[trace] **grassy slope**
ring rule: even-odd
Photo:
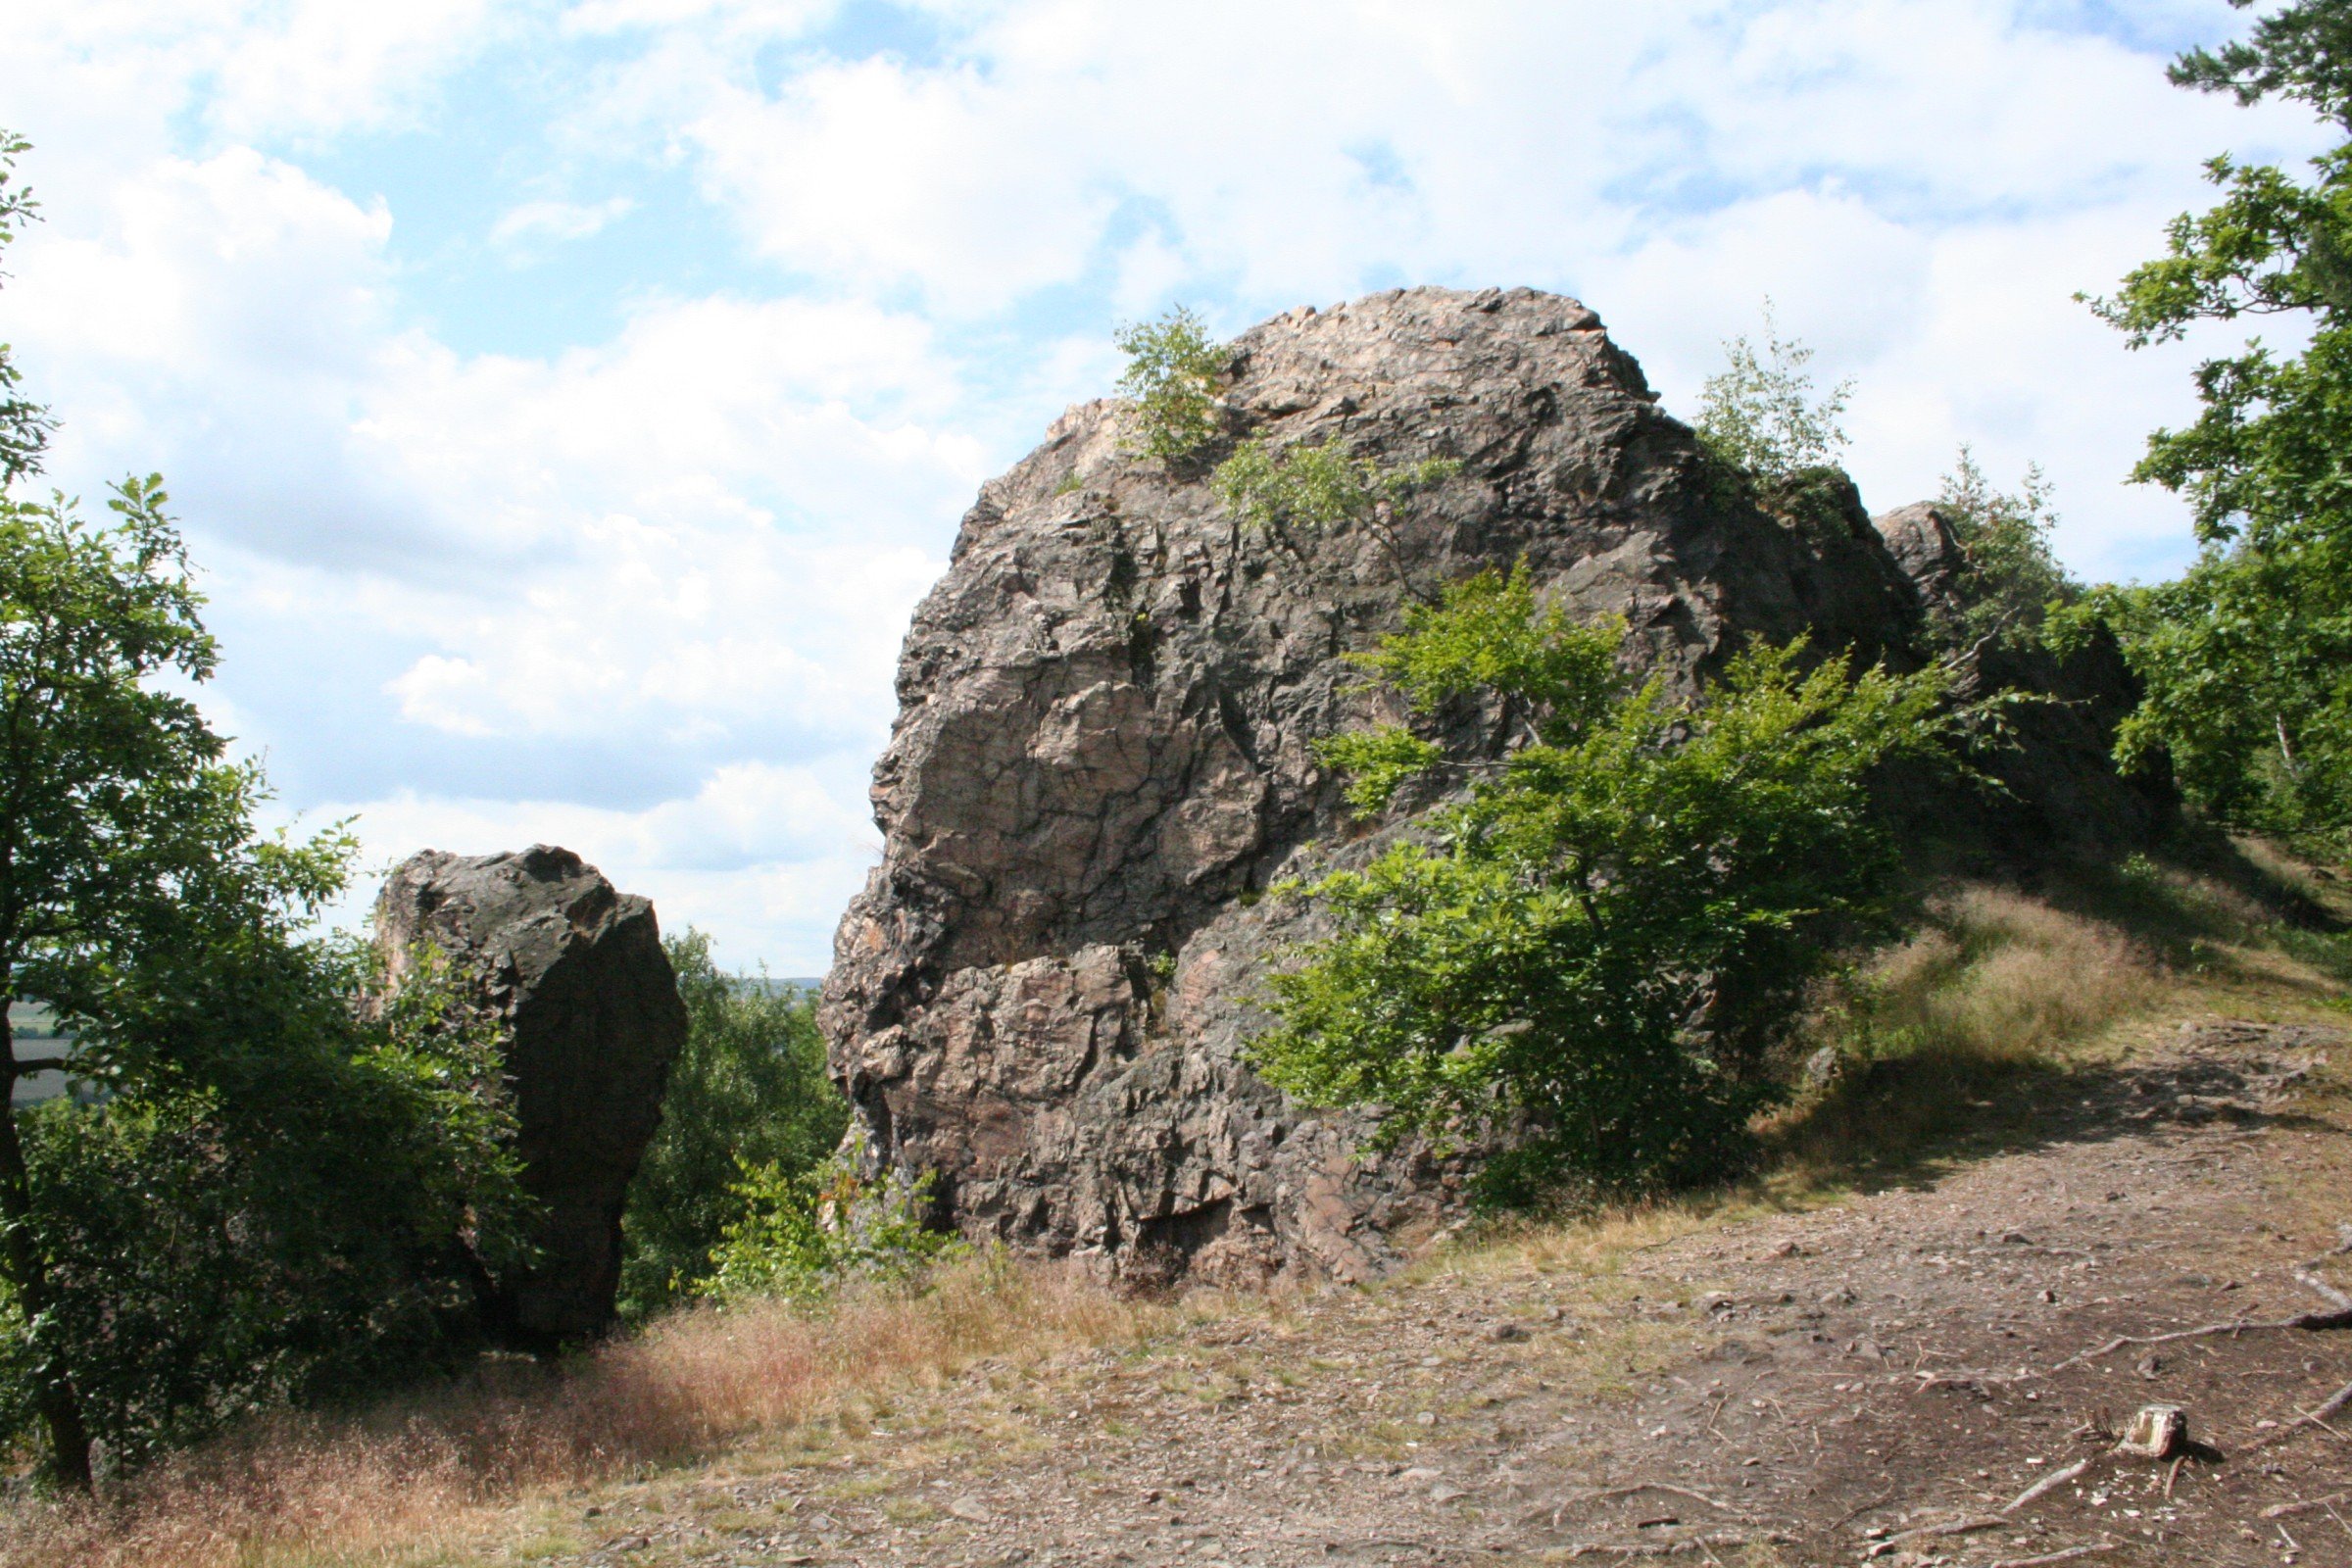
[[[602,1502],[647,1509],[723,1475],[818,1464],[862,1463],[894,1402],[984,1364],[1010,1369],[998,1390],[1010,1442],[1036,1370],[1099,1349],[1184,1365],[1217,1319],[1247,1318],[1290,1349],[1269,1353],[1259,1375],[1281,1381],[1283,1357],[1316,1354],[1292,1298],[1162,1304],[1113,1299],[1066,1276],[982,1260],[950,1271],[925,1298],[857,1301],[813,1319],[780,1309],[683,1313],[553,1374],[508,1369],[342,1426],[278,1425],[145,1477],[108,1511],[21,1511],[0,1528],[0,1565],[91,1561],[153,1568],[276,1568],[522,1560],[580,1549]],[[1768,1210],[1815,1207],[1858,1189],[1919,1182],[2045,1137],[2076,1077],[2097,1073],[2183,1020],[2217,1015],[2278,1021],[2344,1018],[2352,938],[2328,928],[2349,910],[2342,885],[2251,846],[2052,880],[2036,893],[1955,883],[1929,900],[1925,925],[1824,996],[1799,1054],[1834,1047],[1839,1070],[1766,1127],[1773,1167],[1739,1190],[1567,1224],[1500,1226],[1458,1240],[1419,1275],[1566,1274],[1604,1308],[1626,1259],[1646,1249]],[[1597,1336],[1585,1377],[1597,1399],[1626,1347]],[[1405,1440],[1373,1425],[1360,1438],[1374,1447]],[[1629,1321],[1615,1337],[1670,1332]]]

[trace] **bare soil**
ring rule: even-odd
[[[2352,1042],[2326,1029],[2200,1019],[2146,1035],[2115,1063],[2032,1080],[1975,1105],[1971,1135],[1934,1159],[1805,1207],[1638,1217],[1591,1232],[1461,1239],[1414,1273],[1376,1287],[1204,1304],[1187,1332],[1129,1349],[974,1367],[953,1382],[803,1427],[711,1470],[567,1498],[515,1556],[621,1568],[674,1564],[1516,1563],[1660,1558],[1714,1564],[2352,1564],[2352,1410],[2328,1424],[2303,1418],[2352,1383],[2352,1319],[2328,1293],[2352,1291],[2352,1107],[2340,1091]],[[2134,1410],[2156,1402],[2185,1410],[2189,1445],[2161,1461],[2116,1451]],[[2228,1323],[2237,1331],[2101,1347]]]

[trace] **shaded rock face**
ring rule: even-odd
[[[1922,593],[1851,494],[1788,523],[1725,494],[1685,427],[1657,409],[1638,368],[1577,301],[1529,291],[1414,289],[1274,318],[1236,341],[1224,393],[1225,438],[1339,444],[1387,464],[1457,458],[1461,473],[1375,525],[1270,536],[1239,528],[1199,470],[1173,474],[1138,457],[1114,403],[1072,408],[1032,455],[984,489],[962,523],[950,570],[917,611],[899,668],[900,717],[873,783],[885,858],[841,922],[820,1015],[870,1159],[939,1174],[943,1209],[965,1233],[1091,1258],[1108,1273],[1250,1280],[1292,1266],[1352,1279],[1372,1275],[1456,1212],[1459,1173],[1421,1154],[1360,1155],[1361,1123],[1299,1111],[1239,1065],[1262,977],[1314,916],[1254,895],[1318,853],[1361,854],[1365,839],[1308,748],[1314,739],[1393,712],[1344,658],[1398,626],[1408,594],[1518,560],[1575,615],[1623,614],[1632,655],[1688,688],[1746,640],[1813,631],[1819,645],[1917,664]],[[1492,755],[1504,744],[1498,714],[1464,712],[1450,741]]]
[[[1940,792],[1932,805],[1945,830],[2028,862],[2053,847],[2094,852],[2146,841],[2166,828],[2177,806],[2167,780],[2125,781],[2111,764],[2116,727],[2136,705],[2140,693],[2112,635],[2101,628],[2085,647],[2062,661],[2043,649],[1987,639],[1959,655],[1965,695],[2018,692],[2045,699],[2018,705],[2005,712],[2014,743],[1985,760],[1985,766],[2005,787],[2007,794]],[[1918,593],[1924,609],[1950,620],[1969,607],[1968,575],[1952,514],[1939,504],[1922,502],[1881,515],[1875,523],[1890,554]]]
[[[666,1074],[686,1039],[687,1017],[649,900],[620,893],[569,850],[537,845],[523,853],[468,858],[427,851],[403,861],[382,889],[375,910],[377,940],[394,982],[416,962],[419,948],[429,942],[449,959],[469,1002],[509,1027],[507,1068],[515,1101],[524,1185],[546,1209],[536,1236],[543,1261],[521,1278],[497,1282],[486,1305],[497,1337],[528,1347],[593,1335],[611,1324],[620,1266],[620,1220],[626,1188],[657,1126]]]

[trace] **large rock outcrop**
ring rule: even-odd
[[[401,863],[379,894],[374,923],[390,980],[397,983],[428,943],[448,959],[466,1001],[508,1028],[506,1070],[514,1096],[524,1186],[545,1208],[537,1233],[542,1261],[521,1277],[496,1281],[486,1305],[494,1335],[532,1348],[596,1334],[611,1323],[620,1265],[620,1220],[626,1188],[658,1124],[667,1070],[686,1041],[687,1017],[649,900],[622,894],[569,850],[538,845],[525,852],[470,858],[427,850]]]
[[[1362,1127],[1347,1117],[1305,1116],[1239,1065],[1258,983],[1302,916],[1256,894],[1317,845],[1361,840],[1309,743],[1379,713],[1346,656],[1399,624],[1403,579],[1421,587],[1519,560],[1574,614],[1626,616],[1634,655],[1689,685],[1754,633],[1916,664],[1924,619],[1922,593],[1846,487],[1779,519],[1726,486],[1582,304],[1532,291],[1412,289],[1272,319],[1235,342],[1221,408],[1227,441],[1330,442],[1388,464],[1457,458],[1460,474],[1379,523],[1275,536],[1242,530],[1200,479],[1138,458],[1116,404],[1072,408],[1026,460],[985,488],[962,523],[950,570],[917,611],[899,670],[900,716],[872,788],[885,858],[842,921],[820,1014],[873,1160],[940,1173],[943,1205],[957,1226],[1034,1250],[1089,1254],[1109,1270],[1250,1277],[1292,1266],[1359,1278],[1452,1213],[1456,1173],[1420,1155],[1358,1156]],[[2053,763],[2061,782],[2127,818],[2145,811],[2095,752]],[[1468,716],[1456,745],[1499,749],[1500,728]]]

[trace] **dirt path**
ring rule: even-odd
[[[612,1492],[566,1525],[584,1548],[552,1560],[631,1568],[656,1564],[1508,1563],[1660,1558],[1705,1564],[2352,1564],[2352,1412],[2332,1431],[2297,1419],[2352,1381],[2352,1332],[2280,1328],[2087,1352],[2115,1338],[2335,1310],[2295,1273],[2306,1262],[2352,1291],[2352,1126],[2306,1083],[2329,1054],[2352,1067],[2352,1043],[2320,1031],[2207,1022],[2155,1040],[2126,1067],[2070,1079],[2072,1103],[2000,1151],[1822,1208],[1702,1223],[1666,1218],[1585,1244],[1555,1237],[1467,1250],[1378,1289],[1237,1304],[1177,1341],[1027,1367],[981,1365],[952,1384],[739,1456],[728,1470]],[[2142,1404],[2183,1406],[2194,1446],[2174,1464],[2119,1457],[2113,1436]]]

